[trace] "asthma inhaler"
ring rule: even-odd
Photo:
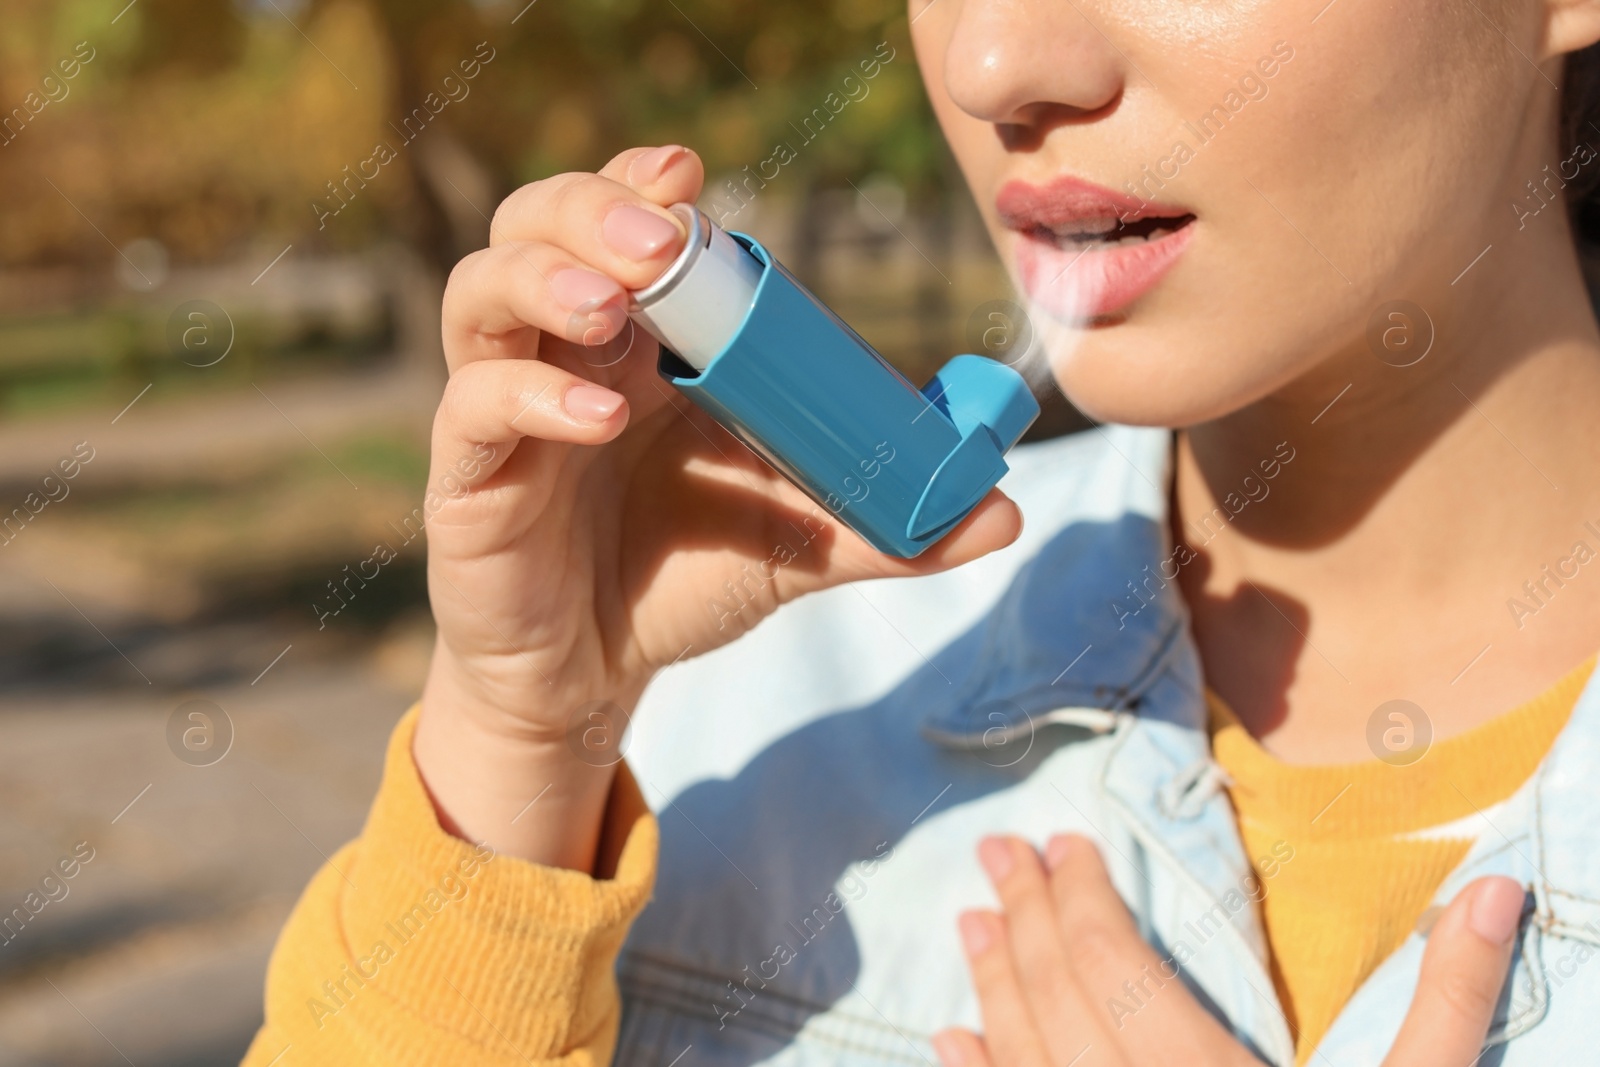
[[[975,507],[1008,469],[1003,457],[1038,416],[1039,408],[1023,377],[1005,365],[974,355],[957,355],[920,391],[783,268],[761,244],[747,235],[721,230],[690,203],[671,207],[690,234],[682,252],[654,283],[632,294],[631,318],[662,343],[658,373],[879,551],[898,557],[915,557],[946,534]]]

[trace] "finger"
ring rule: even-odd
[[[451,372],[474,360],[533,357],[537,351],[541,331],[580,345],[600,345],[618,335],[626,326],[626,292],[617,281],[583,266],[572,256],[551,245],[531,242],[506,242],[471,254],[460,260],[450,274],[443,301],[443,339],[447,362]]]
[[[446,386],[433,426],[431,488],[446,470],[459,470],[464,457],[482,454],[484,444],[492,448],[493,458],[477,465],[466,485],[470,488],[489,480],[525,437],[577,444],[601,444],[614,438],[626,425],[629,415],[625,397],[561,369],[538,361],[491,360],[471,363],[452,376]]]
[[[1087,1000],[1101,1009],[1096,1016],[1132,1063],[1227,1062],[1232,1039],[1190,994],[1179,979],[1177,962],[1159,957],[1139,933],[1094,844],[1079,835],[1057,835],[1046,848],[1052,894],[1069,965]]]
[[[1010,1067],[1048,1067],[1050,1061],[1020,986],[1008,946],[1004,918],[989,912],[971,911],[960,915],[959,925],[963,943],[979,1000],[986,1045],[995,1062]]]
[[[1087,1046],[1099,1045],[1101,1050],[1110,1050],[1067,962],[1046,875],[1035,849],[1015,837],[988,837],[979,844],[979,857],[1004,906],[1009,947],[1023,994],[1054,1064],[1107,1062],[1103,1056],[1082,1056]]]
[[[971,1031],[953,1028],[934,1034],[932,1044],[944,1067],[996,1067],[982,1038]],[[999,1067],[1011,1067],[1011,1065],[1002,1063]]]
[[[693,202],[698,198],[704,181],[703,163],[696,153],[680,145],[667,145],[654,148],[636,148],[623,151],[599,171],[600,175],[628,185],[655,204],[666,206],[680,202]]]
[[[622,182],[595,174],[566,173],[521,187],[500,204],[491,226],[491,245],[521,242],[544,242],[557,246],[596,271],[616,280],[627,289],[639,289],[655,280],[680,251],[687,233],[682,223],[664,207]]]
[[[1526,897],[1523,887],[1509,878],[1492,877],[1476,880],[1454,899],[1430,931],[1412,1004],[1394,1044],[1384,1062],[1385,1067],[1466,1067],[1478,1058],[1507,974]]]

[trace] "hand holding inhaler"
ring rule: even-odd
[[[720,230],[689,203],[671,207],[689,231],[683,250],[661,277],[634,294],[633,318],[662,342],[661,375],[881,552],[913,558],[956,526],[1008,470],[1003,458],[1037,416],[1040,409],[1022,377],[1008,367],[974,355],[957,356],[919,392],[795,279],[753,238]]]
[[[883,553],[841,521],[855,519],[849,485],[818,486],[849,502],[838,515],[813,500],[660,377],[657,345],[628,321],[632,293],[648,290],[681,255],[689,227],[669,206],[697,199],[704,173],[694,152],[672,146],[623,152],[597,174],[564,174],[519,189],[495,212],[490,246],[463,259],[446,289],[442,332],[450,376],[434,422],[427,511],[429,593],[439,632],[412,751],[446,830],[535,862],[587,870],[594,861],[600,821],[620,751],[589,753],[584,739],[621,737],[640,691],[659,668],[730,642],[789,599],[847,582],[937,572],[973,560],[1013,541],[1022,524],[1015,505],[993,489],[951,531],[929,537],[914,560]],[[908,487],[923,437],[902,445],[893,428],[846,421],[838,454],[850,463],[876,462],[865,505],[895,499],[902,534],[917,501]],[[945,412],[905,384],[891,402],[919,434],[936,429],[952,446],[962,438]],[[783,352],[787,374],[830,365],[809,340]],[[551,787],[531,809],[526,785],[535,780]],[[872,453],[886,439],[894,458]],[[860,388],[841,378],[834,392]]]

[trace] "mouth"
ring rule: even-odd
[[[1153,203],[1068,176],[1040,186],[1012,180],[1000,190],[996,204],[1001,221],[1018,235],[1014,251],[1021,282],[1031,298],[1051,315],[1075,324],[1105,325],[1154,288],[1174,265],[1193,237],[1197,215],[1181,207]]]
[[[1033,240],[1054,245],[1063,251],[1081,252],[1132,247],[1146,244],[1176,233],[1196,220],[1192,213],[1170,216],[1151,216],[1130,220],[1107,218],[1077,221],[1054,227],[1035,225],[1022,231],[1023,235]]]

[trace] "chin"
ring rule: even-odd
[[[1111,332],[1124,326],[1078,332],[1073,343],[1048,346],[1049,373],[1058,387],[1081,412],[1097,421],[1150,427],[1182,428],[1215,419],[1242,408],[1256,398],[1252,390],[1217,373],[1216,355],[1197,351],[1192,342],[1186,346],[1171,341],[1112,338]]]

